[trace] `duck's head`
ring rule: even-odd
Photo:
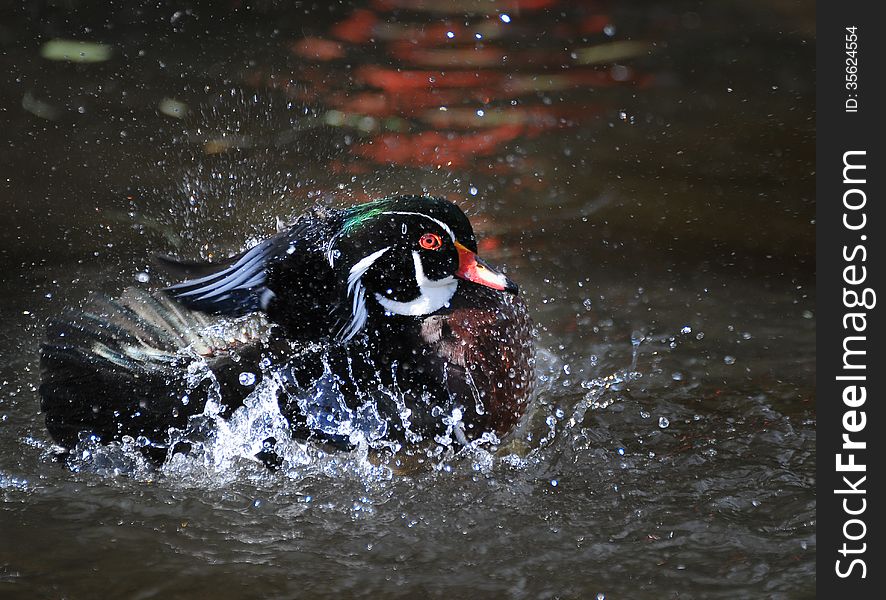
[[[327,250],[329,263],[345,285],[351,316],[339,334],[344,339],[349,339],[362,329],[370,311],[387,315],[418,316],[430,315],[448,307],[460,285],[477,285],[508,293],[517,293],[517,286],[503,274],[478,257],[476,239],[469,220],[459,207],[445,199],[414,196],[404,196],[360,205],[347,211],[337,232],[330,241]]]

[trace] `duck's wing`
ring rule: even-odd
[[[164,292],[189,309],[218,315],[239,316],[264,309],[273,294],[265,285],[268,265],[285,253],[290,244],[289,235],[279,234],[222,263],[207,263],[199,266],[194,263],[178,263],[177,268],[186,271],[208,273],[194,279],[190,279],[166,288]],[[169,265],[173,260],[166,258],[161,261]]]
[[[119,299],[95,293],[80,310],[69,310],[48,322],[46,337],[40,348],[41,383],[39,391],[47,426],[54,439],[64,447],[73,447],[83,435],[95,435],[104,441],[144,435],[158,448],[165,444],[169,427],[184,428],[189,417],[202,412],[210,382],[217,382],[224,406],[236,407],[248,390],[239,384],[238,376],[244,364],[256,364],[265,344],[267,327],[259,316],[224,325],[198,312],[191,312],[162,294],[153,294],[129,287]],[[191,364],[213,372],[212,378],[189,377]],[[235,351],[240,362],[235,364],[231,356]]]
[[[186,263],[177,265],[178,271],[192,274],[191,278],[163,290],[167,295],[189,309],[207,313],[229,316],[239,316],[262,311],[274,323],[283,327],[289,339],[304,341],[315,341],[325,338],[340,328],[351,303],[343,301],[347,296],[328,258],[329,241],[341,227],[342,212],[320,209],[305,214],[289,228],[221,264],[201,265]]]
[[[178,261],[168,257],[157,257],[157,261],[168,271],[183,274],[191,278],[164,289],[165,293],[187,308],[207,313],[230,316],[240,316],[254,312],[266,310],[274,294],[267,286],[268,269],[277,262],[297,252],[304,251],[300,246],[305,246],[304,234],[310,224],[304,223],[276,235],[221,263],[201,263]]]

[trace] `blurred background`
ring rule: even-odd
[[[39,0],[0,7],[0,263],[5,281],[0,297],[0,591],[86,597],[98,590],[121,598],[210,590],[218,597],[313,595],[410,597],[482,590],[496,597],[806,597],[814,590],[815,510],[814,3],[797,1],[371,0],[355,2]],[[475,461],[416,478],[372,480],[323,468],[305,475],[235,477],[227,488],[182,473],[116,479],[89,464],[71,471],[51,462],[39,409],[37,351],[45,319],[100,289],[115,294],[128,285],[158,286],[166,282],[151,266],[155,252],[210,259],[240,251],[317,202],[344,206],[397,192],[448,196],[467,210],[479,234],[481,252],[519,281],[538,325],[540,390],[536,408],[516,434],[530,449],[528,457],[478,466]],[[100,586],[83,573],[119,578],[122,569],[132,576]]]

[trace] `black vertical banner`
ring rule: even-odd
[[[886,291],[882,284],[885,267],[886,212],[883,208],[886,176],[884,111],[886,107],[883,72],[886,67],[886,38],[878,16],[880,3],[861,0],[817,3],[817,110],[817,454],[818,465],[817,528],[817,573],[818,595],[823,598],[882,598],[886,587],[886,531],[883,526],[886,503],[886,471],[883,467],[886,450],[886,367],[882,315],[886,307]]]

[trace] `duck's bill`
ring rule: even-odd
[[[455,276],[496,290],[512,293],[518,293],[518,286],[503,274],[481,259],[473,252],[456,241],[456,247],[459,254],[459,266]]]

